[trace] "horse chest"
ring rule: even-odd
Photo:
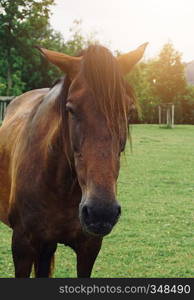
[[[56,209],[48,212],[48,213],[44,218],[44,219],[40,225],[43,229],[43,233],[44,239],[49,240],[55,240],[58,242],[64,243],[68,243],[70,241],[75,239],[82,231],[82,230],[79,219],[78,212],[78,208],[75,207],[71,208],[69,207],[63,210]]]

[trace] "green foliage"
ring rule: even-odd
[[[152,123],[156,122],[155,117],[155,113],[156,107],[159,103],[159,99],[155,96],[153,95],[152,90],[152,82],[150,78],[150,72],[151,62],[148,61],[147,63],[142,62],[135,66],[131,73],[127,76],[127,80],[128,80],[132,87],[134,87],[135,94],[139,102],[140,110],[139,118],[140,118],[142,122],[151,123]]]
[[[133,86],[140,105],[142,114],[140,120],[136,120],[137,122],[154,123],[158,123],[158,105],[162,103],[175,103],[175,123],[189,123],[194,124],[194,88],[187,85],[185,78],[185,67],[183,61],[182,63],[180,53],[176,51],[171,43],[165,44],[158,57],[152,60],[138,64],[127,77],[132,86]]]
[[[3,85],[0,91],[0,95],[17,95],[27,90],[50,85],[55,78],[59,76],[59,73],[54,66],[50,66],[46,60],[42,58],[39,52],[33,46],[38,45],[56,50],[60,50],[63,44],[63,40],[60,34],[54,31],[49,24],[50,6],[54,4],[54,0],[44,0],[40,1],[24,0],[7,1],[0,0],[1,9],[0,12],[0,38],[3,42],[0,46],[0,66],[4,65],[0,70],[1,87]]]
[[[177,104],[177,112],[176,116],[177,122],[184,124],[194,124],[194,86],[190,86],[188,85],[185,93],[182,97]]]

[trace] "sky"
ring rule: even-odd
[[[176,50],[182,53],[183,61],[188,62],[194,59],[194,39],[193,35],[194,29],[194,0],[55,0],[56,4],[52,9],[51,24],[54,28],[62,33],[66,41],[71,35],[69,30],[75,19],[81,19],[82,23],[81,27],[84,35],[88,35],[92,32],[97,32],[96,37],[103,45],[107,46],[113,51],[118,50],[122,52],[127,52],[134,49],[145,42],[150,42],[143,59],[148,59],[158,55],[163,45],[168,42],[172,42]]]

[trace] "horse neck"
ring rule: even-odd
[[[45,172],[46,173],[50,172],[51,174],[55,174],[55,176],[61,177],[63,173],[63,175],[73,173],[73,163],[70,164],[72,155],[71,153],[71,149],[68,135],[67,120],[63,120],[59,107],[59,103],[57,102],[58,96],[61,90],[61,85],[57,84],[45,97],[42,102],[37,111],[35,116],[31,122],[32,134],[31,146],[35,145],[39,145],[40,154]]]
[[[53,136],[52,136],[49,144],[47,144],[46,153],[46,174],[52,174],[51,177],[52,177],[50,181],[51,183],[55,182],[56,190],[57,195],[63,199],[64,195],[69,193],[74,187],[77,182],[77,178],[72,157],[70,145],[69,141],[68,136],[64,136],[64,129],[61,122],[58,128]],[[49,179],[48,175],[45,176]]]

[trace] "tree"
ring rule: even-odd
[[[185,94],[186,90],[186,85],[187,87],[185,76],[184,65],[181,61],[181,54],[177,51],[173,47],[172,43],[168,43],[163,46],[163,48],[160,53],[158,58],[153,61],[150,70],[150,74],[149,76],[152,83],[152,90],[154,95],[159,98],[161,103],[168,103],[170,102],[175,103]]]
[[[35,51],[33,47],[36,43],[40,42],[48,41],[48,34],[50,34],[49,21],[50,10],[49,9],[52,4],[54,4],[54,0],[16,0],[12,1],[6,0],[0,0],[0,38],[1,42],[0,47],[0,64],[1,68],[0,72],[1,86],[4,86],[3,92],[4,94],[6,85],[6,95],[16,94],[20,93],[24,88],[27,85],[26,78],[29,78],[29,83],[31,77],[33,77],[32,67],[35,62],[33,58]],[[31,61],[31,67],[28,63],[28,66],[24,63]]]

